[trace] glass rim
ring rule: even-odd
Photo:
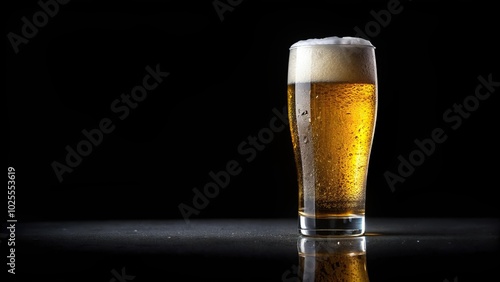
[[[289,51],[290,50],[301,48],[305,48],[309,47],[309,48],[313,47],[328,46],[332,46],[351,47],[363,47],[376,49],[376,47],[372,45],[358,44],[347,44],[331,43],[328,43],[324,44],[315,44],[305,45],[293,46],[289,47]]]
[[[361,37],[343,36],[345,37],[333,36],[318,38],[311,38],[299,40],[292,44],[289,48],[290,50],[295,49],[301,47],[326,46],[335,46],[358,47],[371,47],[375,48],[375,47],[370,40]]]

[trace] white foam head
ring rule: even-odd
[[[288,74],[288,84],[307,82],[347,82],[370,83],[376,83],[376,67],[374,51],[374,46],[367,40],[355,37],[337,37],[337,36],[318,39],[309,39],[296,42],[290,48]]]

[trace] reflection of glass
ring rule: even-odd
[[[368,166],[375,126],[377,107],[377,78],[374,48],[369,41],[360,38],[344,37],[345,38],[331,37],[322,39],[299,41],[291,46],[289,54],[288,81],[288,112],[298,178],[299,201],[298,206],[300,233],[304,235],[362,235],[365,231],[365,194]]]
[[[320,281],[369,281],[366,265],[366,244],[364,236],[358,237],[347,237],[343,238],[311,237],[300,236],[298,240],[299,268],[299,274],[300,280],[304,282],[311,281],[319,282]]]

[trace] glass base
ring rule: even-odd
[[[345,216],[322,218],[316,218],[306,217],[299,214],[299,230],[300,234],[307,236],[362,236],[365,232],[365,216]]]

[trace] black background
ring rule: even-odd
[[[193,188],[201,189],[210,181],[209,172],[223,171],[230,160],[236,160],[242,169],[195,218],[244,218],[295,217],[297,208],[297,184],[290,137],[288,128],[274,135],[271,142],[249,162],[236,150],[240,144],[269,125],[274,109],[281,111],[286,104],[288,47],[297,40],[330,36],[355,36],[354,27],[364,28],[375,21],[373,13],[387,9],[388,1],[233,1],[236,5],[219,17],[212,1],[74,1],[59,6],[59,12],[15,53],[7,35],[11,32],[21,35],[22,17],[30,19],[41,7],[34,1],[17,2],[7,9],[5,36],[6,67],[5,98],[8,110],[8,165],[16,168],[16,212],[19,220],[146,219],[182,218],[178,206],[182,203],[192,206]],[[483,217],[498,216],[497,191],[497,122],[498,88],[454,130],[449,127],[454,124],[443,120],[443,113],[474,93],[480,76],[500,82],[498,45],[494,41],[498,34],[497,13],[492,1],[452,1],[439,3],[401,0],[402,12],[393,15],[379,31],[372,28],[370,40],[376,47],[379,86],[379,109],[367,186],[367,216]],[[110,118],[116,127],[88,156],[59,182],[51,165],[55,161],[64,163],[67,145],[74,148],[84,137],[80,131],[97,128],[102,118]],[[448,137],[403,183],[397,183],[393,192],[384,177],[386,171],[397,172],[399,154],[406,158],[417,148],[413,140],[429,138],[435,128],[442,128]],[[109,108],[112,102],[142,82],[146,66],[157,67],[170,75],[121,121]]]

